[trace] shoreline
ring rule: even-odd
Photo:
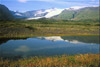
[[[5,38],[30,38],[40,36],[99,36],[99,34],[48,34],[44,35],[23,35],[11,36],[0,36],[0,39]]]

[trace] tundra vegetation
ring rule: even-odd
[[[18,20],[4,21],[0,21],[0,38],[4,38],[5,36],[5,38],[16,37],[28,37],[37,36],[41,36],[46,35],[44,36],[53,35],[98,35],[99,33],[99,26],[100,26],[99,22],[95,21],[88,21],[90,20],[86,21],[80,21],[66,20],[62,20],[46,19],[41,19],[37,20]]]
[[[23,38],[37,36],[44,36],[59,35],[61,36],[66,35],[70,36],[75,35],[99,35],[99,27],[100,25],[98,21],[91,21],[87,20],[89,21],[84,21],[80,20],[82,21],[66,20],[62,20],[46,19],[41,19],[37,20],[14,20],[4,21],[0,21],[0,36],[1,40],[3,38]],[[98,54],[82,54],[78,55],[71,56],[67,55],[58,56],[42,57],[38,57],[24,58],[16,60],[6,59],[2,59],[1,57],[0,62],[0,67],[98,67],[100,66],[99,61],[100,63],[99,57],[100,55]]]
[[[66,55],[59,56],[47,57],[34,57],[21,59],[14,61],[16,60],[6,60],[0,59],[0,67],[100,67],[100,61],[99,57],[100,55],[98,54],[81,54],[79,55],[70,56]]]

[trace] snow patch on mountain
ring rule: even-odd
[[[66,8],[68,10],[78,10],[82,8],[85,8],[85,6],[72,6],[74,7]]]
[[[21,16],[23,15],[19,13],[15,13],[15,15],[20,16]]]
[[[74,8],[72,9],[76,10],[86,7],[84,6],[80,6],[82,7],[78,6],[75,6],[70,8]]]
[[[32,18],[27,18],[26,20],[38,19],[42,18],[44,17],[36,17]]]
[[[56,9],[51,9],[44,11],[47,12],[49,13],[43,17],[47,18],[50,18],[56,15],[58,15],[65,9],[60,9],[54,8]]]
[[[54,16],[58,15],[64,10],[75,10],[73,11],[78,10],[79,10],[86,7],[90,7],[88,6],[73,6],[73,7],[61,9],[55,8],[47,9],[43,9],[30,11],[25,12],[21,13],[23,12],[13,11],[13,15],[15,16],[19,16],[26,17],[28,21],[29,20],[35,19],[46,18],[50,18]],[[91,7],[93,7],[92,5]],[[96,7],[95,5],[94,7]]]

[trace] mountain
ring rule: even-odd
[[[63,9],[52,8],[50,9],[45,10],[45,9],[30,11],[26,12],[24,14],[25,17],[28,17],[28,19],[33,19],[46,18],[50,18],[59,14],[63,11]]]
[[[39,10],[27,12],[27,14],[28,14],[30,15],[25,17],[28,17],[28,20],[35,19],[46,18],[50,18],[64,20],[99,20],[99,7],[73,7],[69,8],[61,9],[53,8],[45,10]]]
[[[60,14],[53,17],[51,18],[56,19],[67,20],[65,19],[69,20],[73,18],[74,17],[74,13],[76,13],[72,10],[66,10],[66,9],[61,12],[63,13],[60,13]]]
[[[56,19],[69,20],[99,20],[99,7],[83,7],[85,8],[78,9],[74,10],[76,9],[73,10],[72,8],[68,9],[66,9],[63,11],[61,11],[63,12],[58,15],[51,18]]]
[[[75,6],[77,7],[72,7],[63,9],[59,9],[55,8],[45,9],[35,10],[23,12],[15,11],[10,11],[6,6],[2,5],[0,5],[0,20],[6,20],[14,18],[12,17],[18,18],[22,18],[20,19],[24,18],[28,20],[36,19],[45,18],[50,18],[55,19],[59,20],[57,19],[64,20],[99,20],[99,7],[79,7]]]
[[[93,20],[99,20],[99,7],[88,7],[84,8],[80,10],[79,9],[75,15],[75,18],[73,19],[80,20],[90,20],[88,19]]]
[[[24,13],[23,13],[25,17],[32,18],[37,17],[41,17],[46,15],[48,13],[44,12],[44,9],[41,9],[39,10],[28,11]]]
[[[14,18],[9,9],[5,6],[0,4],[0,20],[10,20],[14,19]]]
[[[27,18],[24,16],[22,15],[24,14],[18,11],[11,11],[12,15],[16,18]]]
[[[34,19],[45,18],[50,18],[54,16],[58,15],[65,9],[50,8],[52,9],[43,9],[37,10],[27,11],[23,13],[16,11],[11,11],[11,12],[13,15],[14,16],[17,18],[21,18],[25,17],[30,20],[30,19]]]
[[[61,9],[54,8],[50,9],[44,11],[48,13],[43,17],[47,18],[50,18],[54,16],[58,15],[65,9]]]

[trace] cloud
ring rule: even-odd
[[[56,0],[37,0],[40,1],[49,1],[47,2],[54,1],[58,1]]]
[[[27,2],[27,0],[18,0],[18,1],[23,3]]]
[[[29,49],[28,47],[23,45],[23,46],[18,47],[20,48],[15,49],[15,51],[20,52],[26,52],[30,51],[30,47]]]
[[[69,3],[62,0],[26,0],[29,1],[37,1],[46,2],[59,4],[65,4]]]
[[[22,2],[33,1],[38,1],[49,2],[53,2],[57,0],[19,0],[17,1]]]
[[[17,0],[20,2],[25,3],[29,1],[34,1],[35,2],[36,1],[41,2],[45,2],[57,4],[62,5],[81,5],[79,6],[88,5],[86,6],[94,4],[99,4],[99,1],[97,0],[84,1],[83,0],[81,1],[82,0],[78,1],[70,0],[72,1],[59,0]],[[87,2],[87,3],[86,4],[86,2]]]
[[[35,1],[46,2],[59,4],[67,4],[69,2],[66,2],[58,0],[17,0],[20,2],[25,3],[29,1]]]

